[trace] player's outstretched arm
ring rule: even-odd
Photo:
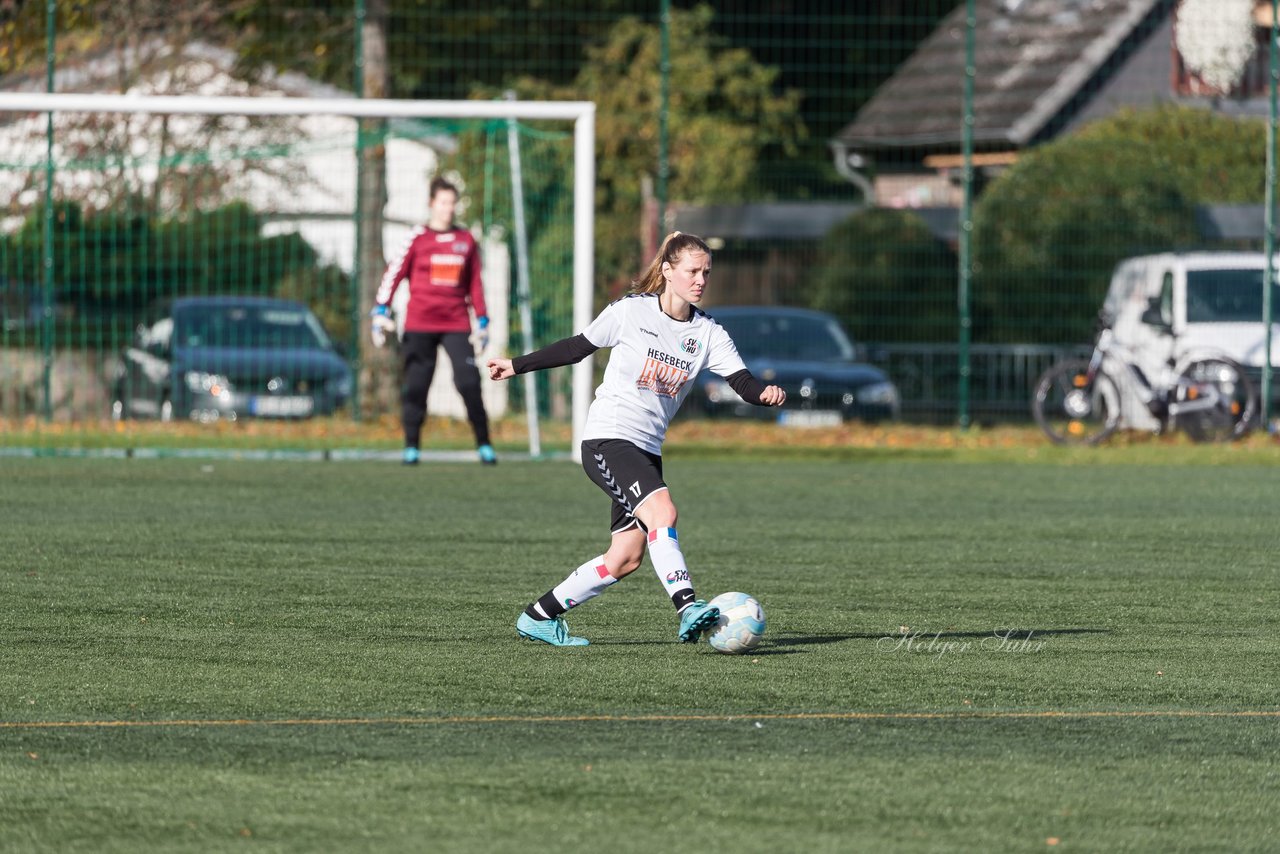
[[[519,374],[572,364],[580,361],[600,349],[583,335],[579,334],[570,338],[563,339],[534,352],[510,360],[504,359],[488,359],[487,366],[492,380],[504,380]]]

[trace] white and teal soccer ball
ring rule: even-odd
[[[748,594],[737,592],[728,592],[715,597],[709,604],[719,608],[720,614],[717,623],[707,633],[709,643],[717,651],[728,654],[740,654],[748,652],[758,644],[765,630],[766,624],[765,614],[759,602]]]

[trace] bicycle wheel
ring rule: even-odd
[[[1098,443],[1114,432],[1119,423],[1120,399],[1116,383],[1100,369],[1089,382],[1087,360],[1068,360],[1053,365],[1042,374],[1037,383],[1032,402],[1032,409],[1036,422],[1050,439],[1056,444],[1090,445]]]
[[[1258,414],[1258,395],[1251,380],[1239,364],[1226,357],[1213,357],[1191,362],[1180,376],[1174,391],[1174,424],[1184,430],[1194,442],[1221,442],[1232,441],[1246,434],[1253,426]],[[1212,398],[1215,402],[1202,408],[1196,404]]]

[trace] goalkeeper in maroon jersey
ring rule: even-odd
[[[419,461],[421,428],[426,415],[426,399],[435,369],[438,347],[443,346],[452,363],[455,386],[463,399],[482,463],[493,465],[497,460],[490,441],[488,419],[482,402],[479,372],[471,339],[471,311],[475,314],[479,335],[479,350],[486,349],[488,320],[481,279],[481,264],[478,246],[469,231],[454,224],[454,214],[459,195],[456,186],[439,176],[430,183],[429,216],[426,225],[416,228],[385,272],[376,296],[371,332],[374,345],[381,348],[396,327],[390,316],[390,303],[401,282],[407,281],[409,290],[401,349],[403,363],[402,418],[404,437],[403,463],[415,464]]]
[[[520,614],[515,627],[521,636],[556,646],[583,646],[589,641],[570,634],[562,616],[570,609],[593,598],[640,566],[646,551],[660,582],[679,615],[678,640],[692,644],[718,620],[719,609],[697,598],[676,532],[677,510],[663,476],[661,452],[669,422],[692,387],[692,379],[704,368],[725,378],[742,400],[761,406],[782,406],[787,397],[783,388],[758,381],[745,366],[726,330],[696,306],[701,302],[711,268],[711,251],[699,237],[677,232],[669,235],[631,293],[607,306],[583,333],[514,359],[494,358],[486,362],[491,380],[505,380],[522,373],[579,362],[600,348],[612,348],[604,375],[588,413],[581,450],[582,463],[589,478],[609,496],[611,541],[608,551],[584,563]]]

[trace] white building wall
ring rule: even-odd
[[[218,133],[210,136],[204,117],[176,115],[168,117],[164,131],[169,140],[165,153],[194,150],[215,161],[221,157],[234,164],[234,152],[289,143],[293,156],[264,159],[246,169],[243,161],[227,169],[233,175],[208,207],[241,199],[266,217],[265,236],[298,232],[317,252],[323,262],[351,272],[355,258],[356,120],[330,116],[258,120],[229,116]],[[82,157],[87,162],[79,168],[63,168],[55,173],[54,198],[78,200],[88,208],[103,208],[119,195],[122,174],[139,187],[153,186],[160,174],[161,117],[143,115],[128,117],[124,126],[95,125],[82,115],[57,114],[54,119],[55,163]],[[349,93],[292,73],[267,76],[263,82],[251,84],[230,74],[235,56],[211,45],[188,44],[169,58],[168,66],[138,80],[127,93],[162,94],[348,97]],[[418,140],[392,136],[386,143],[387,194],[384,252],[394,251],[416,225],[427,219],[427,188],[438,167],[437,147],[449,147],[449,139]],[[0,197],[16,202],[7,215],[0,210],[0,230],[13,231],[43,198],[42,168],[46,149],[46,117],[40,114],[21,116],[0,125],[0,164]],[[510,266],[505,244],[493,238],[482,240],[483,275],[490,320],[490,354],[506,352]],[[59,70],[54,89],[60,92],[117,92],[110,82],[119,78],[119,65],[133,60],[114,56]],[[465,418],[465,410],[453,384],[451,365],[442,352],[427,403],[429,414]],[[502,416],[507,409],[507,384],[485,382],[481,384],[490,417]],[[104,162],[104,137],[128,140],[114,165]],[[44,91],[44,76],[11,87],[16,91]],[[164,46],[151,45],[150,60],[167,55]],[[168,163],[163,169],[182,169],[181,164]],[[362,274],[380,278],[382,269]]]

